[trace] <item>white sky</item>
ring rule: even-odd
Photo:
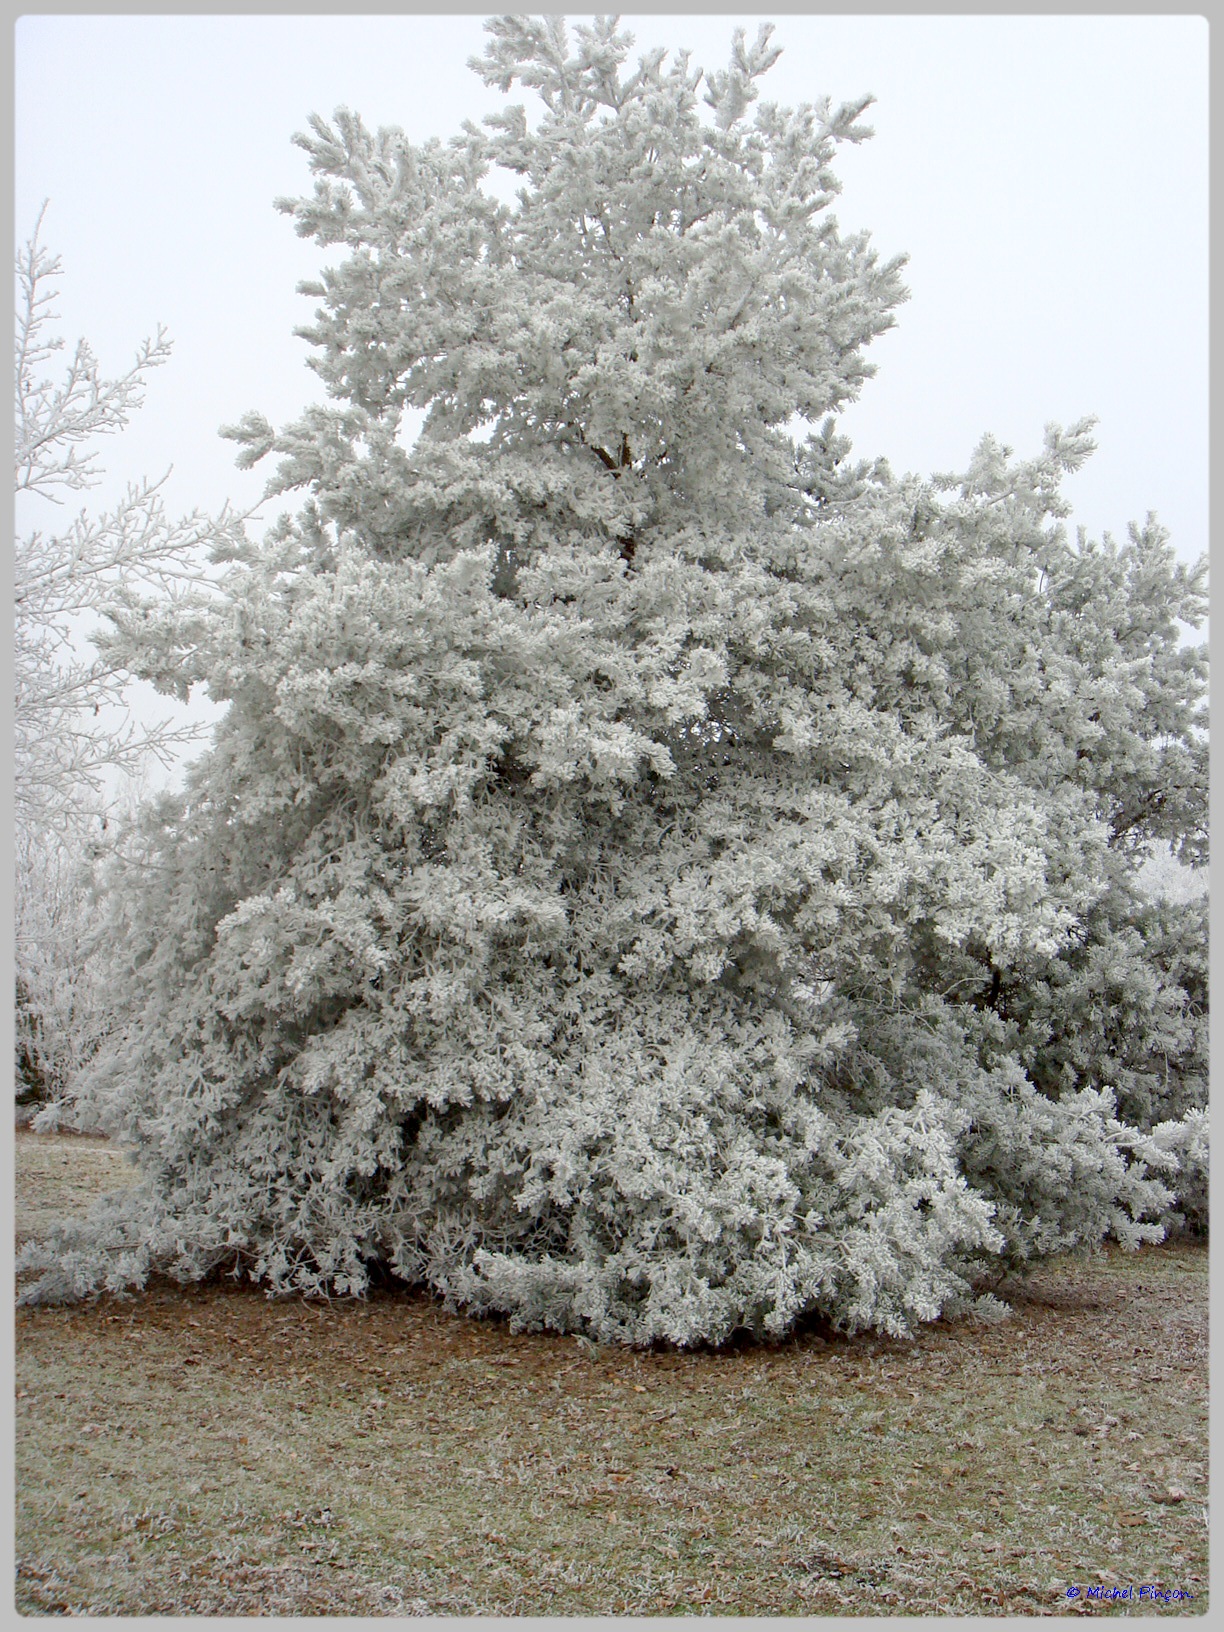
[[[894,329],[869,350],[880,371],[842,421],[860,456],[886,454],[896,472],[961,469],[986,430],[1025,454],[1038,451],[1045,423],[1097,414],[1099,453],[1066,487],[1079,521],[1096,537],[1155,511],[1187,560],[1207,550],[1207,198],[1208,26],[1201,16],[792,16],[767,10],[716,15],[626,15],[638,46],[689,47],[697,64],[724,67],[734,26],[774,19],[784,53],[762,92],[780,103],[875,94],[873,141],[839,150],[842,228],[868,228],[882,256],[907,252],[910,295]],[[271,201],[311,190],[305,155],[289,141],[310,114],[349,105],[371,125],[399,125],[413,141],[450,134],[505,101],[464,66],[483,46],[482,13],[456,16],[26,16],[16,23],[16,237],[24,240],[47,198],[43,240],[65,263],[60,307],[69,341],[86,334],[109,371],[126,367],[139,340],[165,322],[176,345],[130,432],[103,449],[114,484],[174,467],[167,498],[174,511],[256,501],[271,467],[241,474],[216,429],[254,407],[279,424],[322,395],[293,326],[309,320],[315,303],[294,291],[322,262]]]

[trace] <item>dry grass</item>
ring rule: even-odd
[[[106,1139],[80,1135],[40,1136],[20,1127],[17,1131],[17,1240],[45,1232],[58,1218],[86,1211],[90,1202],[99,1195],[135,1181],[137,1174],[122,1150]]]
[[[22,1613],[155,1615],[660,1614],[1203,1613],[1207,1605],[1206,1249],[1177,1244],[1050,1267],[1007,1294],[1016,1314],[1000,1326],[938,1324],[910,1343],[804,1335],[783,1345],[698,1354],[620,1352],[447,1315],[425,1298],[398,1292],[324,1306],[266,1298],[251,1288],[155,1286],[137,1300],[17,1313],[16,1492],[17,1607]],[[18,1135],[18,1230],[103,1184],[120,1163],[91,1140]],[[1135,1586],[1134,1601],[1067,1600],[1066,1587]],[[1193,1600],[1152,1605],[1137,1590],[1152,1583],[1193,1593]]]

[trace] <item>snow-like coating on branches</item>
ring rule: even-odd
[[[832,417],[871,373],[863,352],[903,299],[899,268],[832,218],[836,144],[861,138],[864,103],[779,110],[757,96],[774,51],[767,31],[714,76],[657,52],[628,68],[629,38],[612,25],[498,18],[479,72],[541,99],[421,148],[342,111],[299,139],[316,177],[314,196],[282,203],[300,232],[339,249],[308,330],[329,402],[280,432],[254,413],[232,428],[246,460],[279,456],[273,489],[307,488],[307,504],[234,570],[216,612],[126,625],[124,654],[161,684],[202,683],[230,708],[182,796],[146,813],[143,852],[112,890],[115,936],[126,957],[116,1038],[83,1088],[95,1115],[138,1152],[145,1184],[82,1235],[26,1253],[46,1273],[34,1296],[69,1296],[159,1267],[190,1278],[226,1266],[282,1290],[361,1292],[377,1263],[474,1311],[625,1342],[718,1342],[737,1329],[780,1335],[809,1314],[894,1333],[962,1307],[983,1272],[1114,1235],[1131,1244],[1160,1236],[1177,1142],[1146,1137],[1170,1102],[1149,1092],[1155,1055],[1193,1106],[1204,1033],[1193,989],[1192,925],[1132,887],[1144,846],[1170,839],[1192,860],[1204,841],[1203,653],[1178,647],[1177,625],[1203,613],[1203,574],[1178,567],[1154,521],[1122,547],[1066,538],[1059,484],[1090,452],[1089,424],[1053,429],[1028,463],[985,438],[965,476],[930,483],[851,463]],[[1103,1053],[1090,992],[1098,976],[1120,982],[1132,1008],[1125,1057]],[[494,164],[522,181],[514,208],[481,188]],[[1144,947],[1156,911],[1167,914],[1162,953]],[[426,415],[407,446],[405,411]]]

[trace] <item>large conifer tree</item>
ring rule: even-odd
[[[1204,654],[1179,647],[1177,623],[1202,616],[1203,573],[1180,568],[1154,522],[1121,547],[1066,537],[1058,482],[1090,453],[1089,425],[1054,430],[1028,463],[986,438],[965,476],[926,482],[851,463],[832,419],[872,372],[864,352],[904,298],[899,269],[832,218],[836,144],[864,138],[863,104],[782,110],[757,98],[776,52],[767,29],[718,74],[654,52],[630,68],[626,34],[514,17],[493,21],[480,75],[539,98],[421,149],[342,112],[299,138],[317,178],[313,196],[283,203],[300,233],[337,249],[309,335],[328,401],[280,432],[254,413],[233,429],[247,463],[277,453],[279,490],[306,489],[306,506],[234,565],[220,605],[126,612],[115,640],[125,660],[170,691],[203,684],[229,711],[184,792],[146,813],[143,865],[116,879],[111,909],[126,961],[116,1040],[81,1091],[142,1164],[143,1186],[27,1256],[47,1297],[231,1267],[279,1290],[362,1290],[375,1263],[475,1310],[626,1341],[719,1341],[735,1329],[781,1333],[807,1312],[898,1333],[959,1305],[983,1269],[1114,1236],[1157,1238],[1175,1175],[1150,1127],[1204,1102],[1193,907],[1165,909],[1158,951],[1132,874],[1153,839],[1198,860],[1205,840]],[[1115,978],[1132,1006],[1126,1036],[1099,1036],[1092,996]],[[491,165],[514,171],[521,189],[509,208],[482,185]]]

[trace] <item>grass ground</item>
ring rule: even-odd
[[[225,1615],[1099,1614],[1204,1613],[1207,1605],[1207,1252],[1201,1245],[1173,1244],[1048,1266],[1022,1286],[1003,1287],[1015,1314],[1000,1325],[938,1323],[911,1341],[816,1336],[716,1353],[631,1353],[449,1316],[423,1296],[386,1291],[361,1302],[270,1301],[249,1287],[155,1285],[136,1300],[18,1311],[16,1323],[16,1606],[24,1614]],[[122,1163],[99,1141],[18,1133],[17,1219],[19,1236],[122,1178]],[[1145,1584],[1192,1599],[1140,1599]],[[1087,1596],[1132,1586],[1133,1599]]]

